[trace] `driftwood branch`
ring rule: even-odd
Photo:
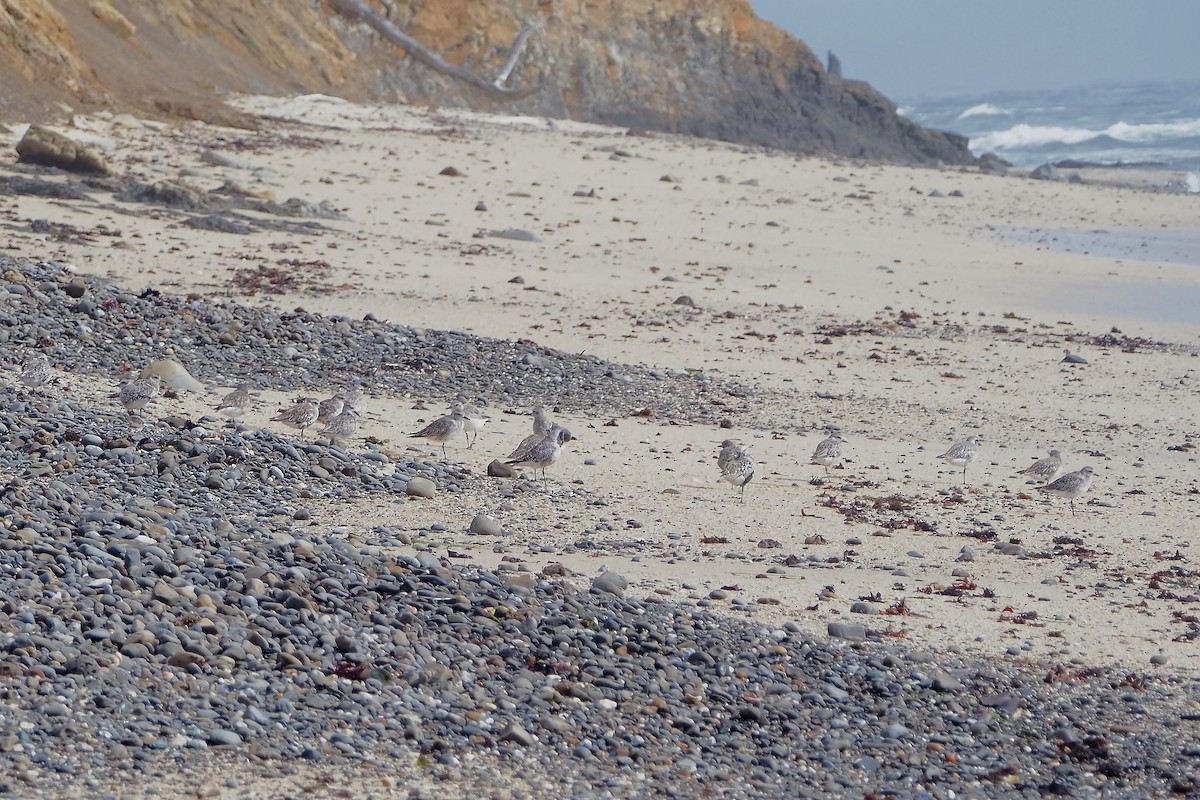
[[[437,71],[468,83],[482,90],[491,96],[501,98],[521,98],[537,93],[542,86],[521,88],[508,86],[507,81],[519,58],[522,49],[530,36],[544,25],[546,18],[541,18],[520,31],[496,80],[490,80],[461,66],[450,64],[387,19],[371,9],[361,0],[327,0],[334,10],[350,19],[361,19],[387,39],[405,50],[409,55]]]

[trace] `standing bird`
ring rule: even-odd
[[[248,410],[252,403],[251,393],[252,385],[248,383],[241,383],[232,391],[223,396],[214,407],[217,411],[234,421]]]
[[[1060,450],[1054,449],[1049,452],[1049,456],[1037,460],[1027,467],[1019,472],[1020,475],[1026,475],[1045,483],[1053,482],[1062,472],[1062,462]]]
[[[359,385],[354,385],[349,389],[342,393],[344,404],[360,415],[364,412],[366,396],[363,388]]]
[[[36,389],[50,381],[53,375],[53,371],[46,356],[41,352],[25,357],[19,379],[22,383],[32,389]]]
[[[736,445],[733,455],[726,464],[722,477],[734,486],[740,487],[740,495],[743,501],[745,485],[753,478],[755,463],[747,448],[743,445]]]
[[[553,424],[553,422],[545,411],[544,407],[539,405],[533,408],[533,421],[532,425],[534,434],[543,435],[549,432]]]
[[[142,409],[158,396],[160,391],[160,379],[156,374],[146,378],[136,379],[123,384],[120,390],[119,398],[122,405],[130,416]]]
[[[358,414],[351,408],[345,408],[338,414],[330,418],[319,433],[329,438],[332,443],[345,445],[354,436],[358,426]]]
[[[520,467],[529,467],[541,470],[544,484],[546,480],[545,469],[557,461],[561,453],[562,445],[573,439],[571,432],[560,425],[554,424],[548,432],[537,442],[523,452],[518,448],[506,463],[511,466]]]
[[[741,445],[738,441],[731,439],[726,439],[720,445],[720,450],[717,457],[717,465],[724,477],[728,469],[729,463],[737,457]]]
[[[271,421],[281,422],[290,427],[298,429],[302,439],[305,430],[317,421],[319,413],[318,404],[310,399],[300,399],[289,408],[281,410]]]
[[[464,431],[468,440],[468,448],[473,447],[479,433],[489,420],[475,405],[457,403],[452,406],[453,411],[456,407],[463,416]]]
[[[962,467],[964,484],[966,482],[966,466],[974,460],[978,452],[979,445],[982,440],[981,436],[973,435],[954,445],[944,453],[937,457],[953,466]]]
[[[1051,483],[1038,488],[1039,490],[1051,495],[1068,499],[1072,515],[1076,513],[1072,501],[1087,492],[1090,487],[1094,471],[1092,467],[1086,466],[1079,470],[1063,475]]]
[[[318,403],[318,411],[317,422],[321,424],[328,424],[330,420],[342,413],[346,405],[344,395],[337,393],[328,398]]]
[[[410,434],[410,438],[426,438],[441,444],[444,457],[448,457],[446,451],[445,444],[459,434],[464,432],[465,419],[461,411],[456,408],[448,414],[436,419],[417,432]]]
[[[522,456],[531,448],[542,440],[556,424],[551,421],[542,406],[538,406],[533,409],[533,432],[524,438],[507,458],[511,460]]]
[[[811,463],[823,466],[828,476],[829,468],[842,457],[842,445],[847,442],[836,432],[830,435],[816,446],[811,458]]]

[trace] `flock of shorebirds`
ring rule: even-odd
[[[355,435],[366,395],[362,387],[357,385],[323,400],[303,397],[270,419],[303,432],[315,425],[324,425],[318,434],[343,445]],[[569,430],[550,419],[540,405],[533,411],[533,430],[503,462],[512,467],[539,469],[545,482],[545,470],[559,459],[564,444],[573,438]],[[1039,459],[1017,474],[1043,482],[1038,491],[1068,500],[1072,515],[1076,513],[1073,502],[1089,490],[1095,470],[1089,466],[1064,474],[1061,452],[1052,449],[1047,457]],[[447,457],[446,444],[462,434],[471,448],[489,419],[475,406],[467,403],[454,403],[448,412],[408,436],[438,442]],[[744,500],[745,487],[753,479],[756,463],[747,447],[734,439],[722,441],[716,462],[722,478],[739,489],[739,496]],[[125,382],[119,390],[119,400],[129,415],[141,410],[161,393],[161,382],[157,375]],[[962,469],[964,484],[968,466],[978,455],[982,438],[975,434],[953,445],[937,458]],[[816,446],[810,463],[824,467],[827,473],[842,457],[846,440],[832,427],[827,437]],[[252,385],[241,384],[222,398],[213,408],[232,419],[240,417],[253,406]],[[50,381],[54,373],[45,354],[35,354],[26,359],[18,380],[35,389]]]
[[[1048,495],[1068,499],[1072,515],[1076,514],[1073,501],[1086,493],[1091,485],[1094,470],[1090,465],[1064,475],[1061,453],[1057,450],[1051,450],[1048,457],[1039,459],[1018,473],[1043,483],[1037,490]],[[717,463],[722,477],[738,489],[744,499],[745,486],[754,476],[755,461],[746,446],[732,439],[721,442]],[[977,458],[983,437],[973,435],[955,444],[937,458],[955,467],[961,467],[965,484],[967,466]],[[824,467],[827,473],[841,459],[846,441],[838,432],[831,430],[828,436],[817,445],[809,462]]]

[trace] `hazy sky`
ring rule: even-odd
[[[845,77],[865,80],[893,99],[949,92],[969,92],[999,89],[1060,88],[1099,83],[1136,83],[1140,81],[1200,81],[1200,0],[911,0],[750,0],[757,14],[802,39],[823,62],[829,49],[839,55]]]

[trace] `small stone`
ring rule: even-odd
[[[850,613],[869,615],[873,615],[878,613],[877,609],[869,602],[860,601],[852,604],[850,608]]]

